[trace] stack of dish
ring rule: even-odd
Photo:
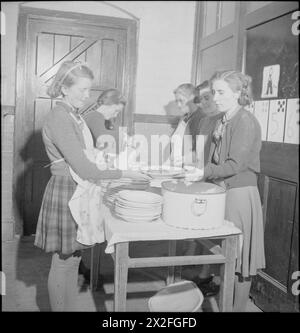
[[[141,171],[151,177],[150,185],[153,187],[161,187],[162,182],[174,179],[175,178],[180,178],[184,177],[185,170],[183,168],[179,167],[164,165],[159,165],[157,166],[141,167]]]
[[[119,192],[117,197],[115,201],[115,215],[120,218],[126,221],[131,222],[151,222],[157,219],[161,216],[162,210],[162,204],[163,200],[162,196],[155,193],[143,191],[127,190],[123,190]]]
[[[145,190],[149,187],[150,181],[148,180],[135,180],[127,178],[120,178],[122,179],[108,180],[103,180],[101,183],[102,197],[103,195],[103,201],[107,206],[112,207],[114,206],[114,203],[118,195],[119,191],[124,190]]]
[[[170,178],[184,174],[184,169],[180,167],[171,166],[165,165],[157,165],[159,166],[142,167],[141,170],[144,174],[145,173],[154,179],[161,179]]]

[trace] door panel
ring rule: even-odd
[[[24,234],[31,234],[35,232],[38,216],[44,190],[50,176],[49,168],[44,168],[49,162],[42,140],[41,132],[44,117],[60,98],[51,100],[46,92],[61,64],[67,60],[80,60],[87,63],[93,71],[95,78],[89,99],[82,111],[87,107],[92,104],[102,91],[108,88],[117,88],[124,93],[124,80],[126,53],[125,55],[127,37],[124,29],[113,29],[106,27],[94,27],[84,24],[47,22],[38,20],[30,20],[28,28],[27,61],[25,110],[24,119],[25,119],[24,136],[26,147],[25,152],[26,170],[24,178]]]
[[[264,272],[286,287],[288,283],[288,278],[287,273],[289,269],[289,262],[286,258],[290,258],[293,226],[294,222],[294,212],[296,197],[297,184],[282,181],[281,179],[270,178],[269,191],[272,195],[269,195],[268,200],[269,209],[267,211],[265,230],[265,242],[267,245],[266,250],[266,268]]]

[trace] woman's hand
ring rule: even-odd
[[[185,167],[185,168],[187,172],[185,173],[185,177],[184,179],[189,182],[194,182],[199,181],[204,178],[204,173],[203,169],[201,169],[194,167],[187,167],[189,166]]]
[[[127,178],[133,179],[135,180],[139,180],[150,181],[151,179],[152,178],[147,175],[137,171],[128,170],[124,170],[123,172],[122,170],[122,177]]]

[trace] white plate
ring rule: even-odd
[[[147,223],[152,222],[153,222],[160,218],[160,215],[156,217],[148,218],[150,219],[144,218],[138,218],[125,216],[117,213],[114,214],[119,218],[128,222],[138,223],[149,222]]]
[[[143,208],[148,209],[161,207],[162,203],[162,201],[154,203],[147,203],[131,201],[125,200],[119,197],[117,197],[117,203],[121,206],[126,207]]]
[[[173,176],[178,175],[184,172],[184,169],[179,167],[166,166],[162,165],[161,166],[157,165],[159,166],[142,167],[141,170],[143,172],[154,178],[161,177],[169,177]]]
[[[122,217],[130,219],[131,218],[138,220],[151,220],[160,216],[161,215],[158,211],[158,213],[146,215],[142,213],[140,214],[133,214],[128,212],[122,212],[115,210],[115,212],[118,216],[122,216]]]
[[[134,211],[145,212],[154,212],[161,211],[162,209],[162,205],[153,207],[151,206],[147,207],[143,207],[127,206],[121,205],[116,201],[117,202],[115,204],[116,208],[124,210],[130,210],[134,212]]]
[[[116,201],[115,207],[116,205],[116,208],[129,211],[137,212],[146,212],[144,213],[152,212],[157,212],[162,210],[162,208],[161,206],[153,207],[146,207],[148,208],[143,207],[125,206],[119,205]]]
[[[162,202],[163,199],[161,195],[155,193],[143,191],[127,190],[121,190],[118,195],[121,199],[133,202],[149,204],[152,204]]]

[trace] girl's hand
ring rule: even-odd
[[[189,167],[187,166],[185,167],[186,171],[185,177],[184,179],[189,182],[195,182],[199,181],[204,178],[204,173],[203,169],[196,168],[191,166]]]
[[[147,175],[137,171],[125,170],[123,171],[122,172],[122,177],[137,180],[150,181],[151,179],[152,178]]]

